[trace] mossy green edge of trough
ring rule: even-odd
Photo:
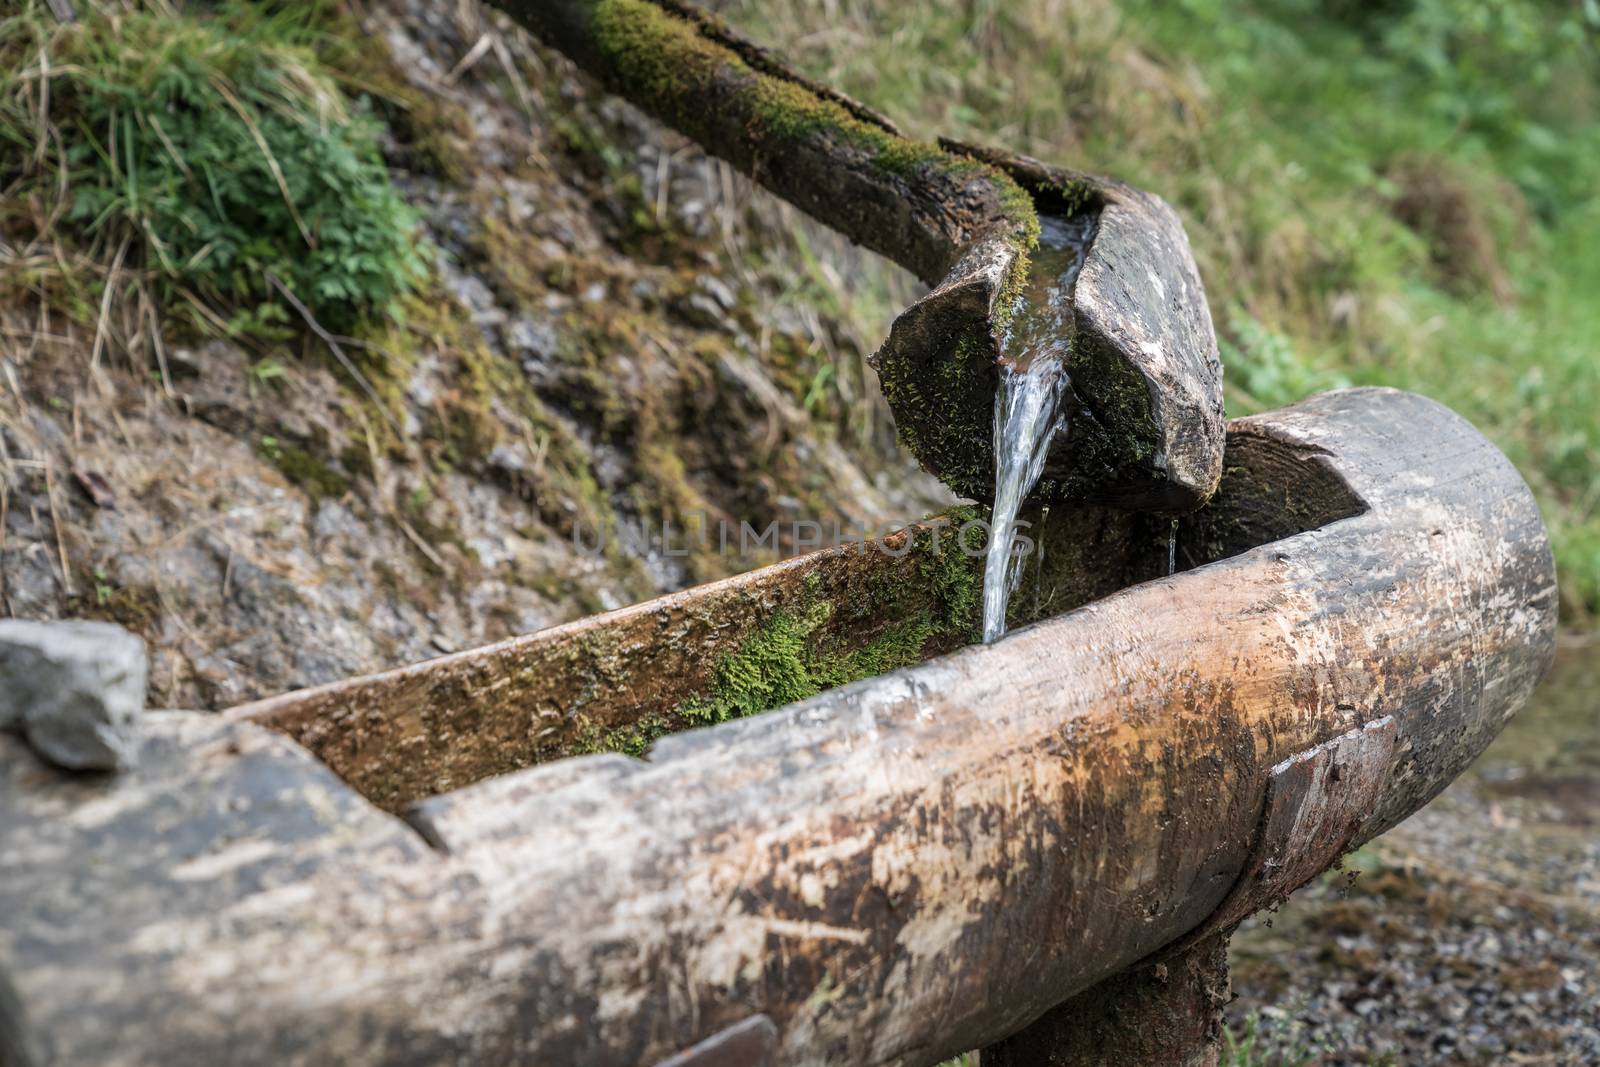
[[[608,751],[640,756],[661,736],[766,711],[841,685],[911,665],[977,640],[984,527],[975,508],[960,507],[875,541],[846,544],[623,609],[413,666],[293,693],[232,709],[228,715],[258,721],[296,739],[378,806],[398,812],[420,799],[507,772],[572,756]]]
[[[613,751],[641,759],[665,736],[771,710],[840,686],[935,658],[978,641],[982,555],[988,535],[981,510],[964,505],[873,542],[842,545],[622,609],[467,652],[240,706],[227,714],[258,722],[297,740],[376,805],[398,813],[426,798],[502,774],[574,756]],[[1042,549],[1028,555],[1008,617],[1012,628],[1061,613],[1166,572],[1170,524],[1165,518],[1091,506],[1026,511],[1024,533]],[[1324,471],[1241,436],[1230,441],[1231,464],[1211,505],[1185,518],[1178,531],[1183,570],[1359,512],[1362,505]]]
[[[707,690],[685,697],[665,712],[651,712],[602,732],[590,717],[580,714],[577,734],[549,759],[608,751],[642,758],[655,740],[672,733],[752,715],[814,696],[826,690],[921,662],[935,652],[949,650],[977,639],[981,577],[975,561],[958,552],[936,549],[942,533],[964,529],[978,516],[972,508],[959,508],[904,535],[906,550],[917,562],[909,583],[897,583],[882,575],[869,575],[864,583],[828,581],[825,567],[808,570],[793,601],[774,610],[760,626],[717,660]],[[863,643],[856,635],[858,625],[873,637]]]

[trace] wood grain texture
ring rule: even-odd
[[[1365,835],[1364,826],[1380,804],[1397,734],[1392,716],[1384,716],[1288,759],[1273,768],[1251,855],[1229,894],[1204,923],[1148,960],[1071,998],[1019,1032],[981,1050],[982,1067],[1145,1067],[1154,1063],[1176,1067],[1213,1067],[1220,1059],[1224,1009],[1229,999],[1226,943],[1239,922],[1260,909],[1274,905],[1336,862]]]
[[[656,1067],[772,1067],[777,1045],[777,1029],[766,1016],[757,1015],[737,1023],[687,1050],[660,1062]]]
[[[929,285],[940,283],[972,248],[992,239],[1015,254],[1026,254],[1032,213],[1024,196],[1018,206],[1003,199],[1010,182],[1002,171],[903,137],[885,117],[837,92],[817,84],[697,6],[680,0],[493,0],[495,5],[614,92],[670,125],[811,216],[903,266]]]
[[[29,1063],[164,1064],[656,1063],[758,1013],[778,1029],[776,1063],[810,1065],[926,1064],[1013,1034],[1053,1007],[1204,927],[1253,867],[1272,785],[1304,753],[1387,718],[1394,729],[1385,760],[1361,773],[1384,784],[1349,844],[1391,826],[1434,796],[1482,750],[1552,661],[1556,598],[1549,549],[1535,504],[1511,465],[1470,426],[1435,403],[1393,391],[1355,389],[1233,424],[1233,436],[1337,476],[1362,513],[1172,577],[1143,583],[1004,638],[758,717],[659,741],[645,762],[614,756],[579,758],[496,777],[424,802],[409,818],[425,838],[364,802],[294,743],[253,724],[177,713],[157,717],[141,769],[109,780],[67,779],[41,766],[21,744],[0,738],[0,976],[0,1033]],[[1222,514],[1185,536],[1229,537]],[[1321,810],[1335,811],[1339,783],[1324,775]]]
[[[983,531],[975,533],[977,552],[963,552],[960,515],[924,521],[870,545],[840,546],[540,632],[394,670],[282,695],[232,709],[228,716],[269,726],[301,742],[373,802],[396,812],[426,797],[567,755],[590,738],[660,716],[711,689],[719,662],[770,627],[779,615],[796,618],[827,609],[816,636],[837,652],[857,652],[918,615],[941,618],[962,633],[931,634],[923,650],[930,657],[974,640],[978,627],[975,597],[964,618],[954,618],[941,593],[941,580],[960,574],[974,591],[981,580]],[[1029,514],[1047,549],[1032,559],[1012,614],[1014,624],[1062,612],[1163,572],[1166,554],[1165,533],[1138,516],[1087,508],[1055,516],[1046,524]]]
[[[1096,233],[1073,292],[1075,338],[1068,366],[1080,414],[1052,450],[1040,483],[1045,498],[1092,501],[1133,509],[1185,513],[1202,505],[1217,488],[1224,431],[1221,359],[1206,296],[1181,218],[1162,198],[1112,178],[1088,174],[1003,150],[942,138],[946,149],[991,165],[1011,176],[1034,200],[1042,214],[1074,213],[1085,198],[1097,214]],[[958,490],[985,499],[986,488]]]
[[[841,546],[582,620],[407,667],[297,691],[230,709],[228,716],[270,726],[308,748],[375,804],[396,812],[432,795],[569,755],[589,737],[632,728],[708,691],[719,663],[782,616],[799,617],[829,605],[818,635],[839,652],[860,650],[919,613],[948,613],[939,581],[961,570],[974,585],[981,580],[983,534],[971,556],[963,552],[961,514],[921,522],[869,546]],[[1238,433],[1228,447],[1232,458],[1220,494],[1181,525],[1177,554],[1184,570],[1355,514],[1364,508],[1335,473],[1275,441]],[[1009,615],[1011,628],[1072,609],[1167,572],[1170,523],[1165,519],[1088,506],[1026,511],[1022,517],[1039,548],[1026,559]],[[930,637],[923,650],[930,658],[975,640],[978,622],[974,609],[966,638],[948,632]]]

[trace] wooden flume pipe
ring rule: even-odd
[[[643,760],[595,754],[508,773],[423,800],[399,819],[375,807],[291,739],[251,718],[153,713],[139,768],[114,778],[73,778],[44,767],[19,740],[0,738],[0,1044],[17,1064],[432,1064],[436,1063],[916,1065],[1038,1034],[1055,1007],[1121,975],[1163,981],[1239,922],[1421,806],[1467,766],[1524,700],[1553,658],[1556,597],[1548,541],[1533,499],[1511,465],[1471,426],[1435,403],[1398,391],[1353,389],[1231,424],[1228,479],[1214,502],[1184,522],[1182,544],[1215,562],[1127,588],[1005,637],[756,717],[658,740]],[[439,702],[453,699],[448,687],[400,707],[426,731]],[[516,719],[488,684],[453,694]],[[403,731],[390,758],[402,763],[419,733]],[[525,730],[540,722],[532,699],[520,706]]]
[[[1001,340],[1038,239],[1040,214],[1093,215],[1098,223],[1074,290],[1071,430],[1057,439],[1036,496],[1174,513],[1193,510],[1215,490],[1221,470],[1223,415],[1220,364],[1206,300],[1181,221],[1161,199],[1115,181],[958,143],[924,144],[907,138],[881,114],[808,79],[687,0],[491,0],[606,86],[676,128],[813,217],[908,268],[934,289],[903,312],[874,360],[903,441],[925,466],[963,496],[986,501],[994,492],[991,423]]]

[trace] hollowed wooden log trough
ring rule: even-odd
[[[1166,577],[1166,521],[1090,509],[1053,517],[1019,599],[1050,615],[991,646],[970,646],[770,712],[658,739],[640,759],[604,752],[531,765],[648,715],[704,706],[719,669],[776,619],[808,617],[833,656],[868,647],[897,622],[841,603],[826,620],[817,599],[868,589],[909,613],[942,581],[928,523],[895,542],[903,557],[844,547],[502,644],[217,715],[151,712],[138,768],[112,777],[73,777],[42,764],[20,739],[0,735],[0,1055],[9,1064],[699,1064],[916,1065],[986,1045],[984,1063],[1204,1063],[1212,1055],[1222,939],[1243,916],[1276,900],[1431,799],[1488,744],[1552,661],[1556,600],[1546,535],[1533,499],[1510,464],[1468,424],[1433,402],[1399,392],[1356,389],[1231,423],[1221,491],[1179,529],[1180,572]],[[939,653],[962,638],[930,626],[922,649]]]

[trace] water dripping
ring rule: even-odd
[[[1068,428],[1064,401],[1071,391],[1066,362],[1072,329],[1072,289],[1092,235],[1092,218],[1041,218],[1040,246],[1032,262],[1027,285],[1018,302],[1001,346],[1003,355],[994,413],[995,492],[985,570],[983,614],[984,642],[993,642],[1005,633],[1007,606],[1020,576],[1020,555],[1015,535],[1018,510],[1040,478],[1054,437]]]
[[[1050,507],[1046,505],[1041,508],[1039,525],[1034,542],[1036,547],[1037,555],[1035,562],[1035,579],[1033,591],[1032,617],[1036,618],[1041,617],[1045,577],[1045,551],[1048,538],[1048,531],[1050,515]]]
[[[1016,516],[1024,499],[1039,479],[1050,443],[1061,424],[1060,403],[1068,382],[1065,368],[1055,360],[1041,360],[1021,372],[1002,367],[1001,383],[997,392],[994,437],[996,460],[996,484],[984,581],[984,641],[991,642],[1004,634],[1008,601],[1020,571],[1020,554],[1015,551]]]

